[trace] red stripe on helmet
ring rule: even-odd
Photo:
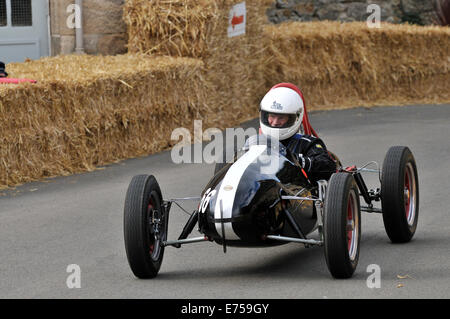
[[[277,88],[282,87],[291,89],[298,93],[302,100],[304,105],[304,114],[302,122],[304,129],[306,135],[312,135],[318,138],[318,134],[316,132],[312,127],[309,121],[309,120],[306,108],[306,104],[302,93],[300,89],[295,85],[291,83],[279,83],[272,87],[271,90]]]

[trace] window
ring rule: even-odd
[[[0,0],[0,27],[8,25],[7,24],[7,14],[6,9],[7,11],[6,4],[6,0]]]
[[[32,7],[31,0],[11,0],[11,20],[12,26],[32,26]]]

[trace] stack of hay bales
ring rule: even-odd
[[[227,34],[231,7],[243,0],[125,0],[124,19],[128,26],[130,54],[119,56],[62,56],[7,66],[11,77],[36,79],[38,84],[0,85],[0,188],[50,176],[71,174],[123,159],[157,152],[173,145],[171,134],[175,128],[182,127],[192,130],[194,120],[203,119],[203,129],[232,127],[258,115],[258,103],[268,89],[278,82],[291,82],[301,87],[311,109],[325,109],[378,104],[439,103],[450,101],[450,28],[382,24],[382,29],[370,29],[363,23],[315,22],[268,25],[265,12],[273,0],[246,0],[246,34],[229,38]]]
[[[151,1],[145,0],[126,0],[124,7],[124,20],[127,24],[128,36],[128,49],[130,53],[139,53],[200,58],[204,57],[208,50],[208,39],[212,32],[216,29],[219,15],[217,1],[205,0],[155,0]]]
[[[266,26],[264,31],[265,49],[265,77],[269,83],[285,81],[296,83],[303,91],[308,103],[315,109],[339,108],[366,105],[389,105],[413,103],[442,103],[450,100],[450,29],[435,26],[425,27],[405,25],[382,24],[380,28],[368,28],[367,23],[345,23],[324,21],[307,23],[289,23],[278,25]]]
[[[164,0],[127,0],[124,10],[124,21],[128,24],[129,52],[137,52],[154,55],[168,55],[190,57],[201,59],[205,65],[205,79],[211,84],[211,89],[208,93],[208,103],[213,111],[204,118],[204,125],[222,128],[238,124],[242,121],[257,116],[259,100],[267,89],[262,72],[264,67],[261,63],[263,56],[263,26],[268,23],[265,12],[273,0],[246,0],[246,34],[228,38],[227,29],[231,18],[230,11],[233,5],[243,2],[242,0]]]
[[[124,12],[125,20],[129,27],[129,54],[118,56],[61,56],[7,65],[11,77],[36,79],[38,84],[2,85],[0,91],[0,188],[52,176],[73,174],[123,159],[158,152],[177,143],[171,140],[171,132],[181,126],[192,131],[194,119],[203,119],[203,127],[230,127],[255,116],[264,83],[260,62],[262,55],[262,35],[266,9],[271,0],[247,0],[247,22],[245,35],[228,38],[229,10],[240,0],[153,0],[126,0]]]
[[[272,0],[255,0],[245,1],[247,10],[247,28],[245,36],[227,37],[230,8],[242,0],[153,0],[127,0],[124,12],[124,19],[128,25],[129,51],[154,55],[169,55],[198,58],[205,63],[205,79],[210,83],[212,90],[208,95],[208,103],[214,112],[203,119],[207,126],[225,127],[235,125],[241,121],[257,116],[258,103],[266,91],[275,84],[281,82],[293,82],[302,89],[311,109],[341,108],[364,105],[422,103],[441,103],[449,100],[449,29],[440,27],[424,27],[383,23],[380,29],[371,29],[363,22],[347,23],[326,21],[305,23],[295,22],[271,25],[266,20],[266,9],[273,4]]]
[[[24,63],[7,65],[11,77],[25,77],[37,80],[37,84],[0,85],[0,187],[10,186],[50,176],[65,175],[92,169],[96,166],[159,151],[170,146],[171,132],[178,127],[188,127],[192,125],[190,118],[202,116],[208,111],[207,98],[205,89],[208,85],[202,75],[203,62],[195,59],[168,57],[151,58],[139,55],[103,56],[72,55],[49,58]]]

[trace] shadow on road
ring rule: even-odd
[[[242,276],[248,277],[267,277],[268,275],[272,278],[290,278],[301,279],[301,277],[314,278],[322,278],[330,276],[326,267],[326,263],[322,248],[314,248],[306,249],[300,246],[294,244],[289,247],[283,248],[282,252],[271,250],[275,253],[268,253],[262,261],[259,257],[257,260],[246,259],[245,261],[239,260],[233,260],[234,256],[229,256],[229,264],[224,263],[219,267],[210,266],[206,268],[205,264],[199,261],[197,266],[190,263],[191,268],[183,270],[181,264],[179,270],[165,271],[162,268],[158,276],[158,280],[170,280],[183,278],[198,279],[213,279],[238,278]]]

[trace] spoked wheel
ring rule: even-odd
[[[348,173],[334,173],[328,184],[324,210],[324,236],[325,256],[329,270],[333,277],[338,278],[350,278],[353,274],[357,266],[359,257],[361,225],[360,218],[360,210],[359,193],[357,185],[352,175]]]
[[[402,146],[396,146],[390,148],[387,153],[384,161],[382,171],[381,194],[383,217],[386,232],[391,241],[395,243],[401,243],[410,241],[414,235],[417,227],[419,208],[419,190],[417,170],[415,160],[409,148]]]
[[[347,206],[347,222],[346,226],[347,234],[347,247],[350,259],[350,261],[354,261],[358,252],[359,246],[359,227],[356,226],[359,225],[359,221],[358,206],[356,198],[358,195],[351,189]]]
[[[405,207],[406,219],[409,226],[413,226],[416,220],[416,200],[418,193],[416,182],[416,176],[414,170],[410,162],[406,165],[405,175],[404,198],[405,203]]]
[[[158,184],[156,180],[153,176],[143,175],[138,175],[133,178],[129,186],[126,196],[124,211],[124,235],[126,252],[129,264],[135,276],[139,278],[152,278],[156,276],[159,271],[162,261],[164,253],[163,241],[167,239],[167,229],[168,217],[162,205],[162,195]]]

